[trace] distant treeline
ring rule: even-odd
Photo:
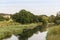
[[[58,12],[56,16],[52,15],[51,16],[43,15],[35,15],[32,13],[23,9],[19,11],[19,12],[12,15],[10,13],[10,18],[6,17],[8,18],[4,18],[4,17],[0,15],[0,21],[12,19],[14,21],[24,24],[30,23],[34,23],[43,22],[43,24],[51,23],[60,24],[60,12]]]

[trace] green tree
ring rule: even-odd
[[[4,17],[0,15],[0,21],[4,21],[6,19]]]
[[[12,14],[12,19],[17,22],[24,24],[26,23],[30,23],[34,22],[35,17],[34,19],[35,15],[34,15],[30,12],[23,9],[24,10],[22,10],[17,13],[13,15]]]
[[[54,24],[55,23],[56,24],[60,24],[60,12],[58,12],[55,18]]]
[[[45,27],[46,26],[47,28],[48,24],[48,16],[44,15],[40,15],[38,19],[40,23],[41,21]]]
[[[53,15],[49,16],[49,20],[48,18],[49,23],[54,23],[55,19],[55,17],[56,16]]]

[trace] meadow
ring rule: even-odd
[[[31,29],[37,29],[38,28],[39,30],[43,30],[41,28],[47,28],[48,29],[47,38],[46,36],[47,40],[60,40],[60,15],[59,14],[60,12],[58,12],[56,16],[54,15],[49,16],[45,15],[41,15],[37,16],[39,15],[34,15],[34,14],[26,10],[23,9],[18,12],[14,14],[10,14],[9,17],[10,15],[10,19],[8,16],[8,14],[6,18],[2,16],[6,15],[7,14],[2,15],[4,14],[0,14],[0,40],[4,39],[5,38],[9,37],[13,34],[16,35],[21,34],[25,31],[24,30],[26,31],[26,29],[30,30]],[[37,27],[38,25],[39,27]],[[57,25],[54,25],[55,24]],[[40,26],[41,24],[41,27]]]
[[[16,34],[21,34],[22,33],[24,29],[32,29],[39,25],[40,25],[40,23],[36,23],[26,24],[22,24],[15,22],[5,21],[1,21],[0,24],[0,40],[5,39],[3,38],[8,38],[9,37],[13,34],[18,35]]]
[[[50,28],[49,29],[47,34],[47,38],[46,36],[47,40],[60,40],[60,25],[55,25],[57,26],[54,26]]]

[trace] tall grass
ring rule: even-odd
[[[5,22],[0,22],[0,40],[3,40],[1,39],[9,37],[13,34],[16,34],[14,35],[21,34],[22,33],[24,29],[31,29],[39,25],[38,23],[26,24],[22,25],[24,24],[20,24],[15,22],[9,22],[3,21]]]
[[[52,27],[51,27],[48,32],[47,36],[47,40],[60,40],[60,25]]]

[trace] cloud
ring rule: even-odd
[[[38,14],[44,14],[49,15],[54,14],[55,16],[54,12],[55,13],[60,10],[60,0],[0,0],[0,12],[7,13],[14,13],[22,9],[24,9],[28,10],[37,15]]]

